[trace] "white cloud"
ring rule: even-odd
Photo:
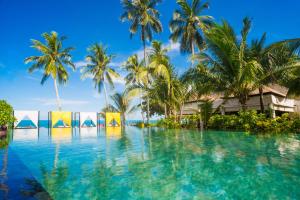
[[[31,80],[40,82],[41,80],[33,76],[27,75],[26,74],[25,78]]]
[[[56,106],[57,104],[57,100],[55,99],[38,98],[37,98],[33,98],[32,100],[39,104],[46,106]],[[64,105],[85,105],[89,103],[89,101],[78,100],[66,99],[60,99],[61,104]]]
[[[75,62],[74,63],[74,64],[76,68],[77,69],[82,67],[88,64],[89,64],[89,62],[84,60],[79,61]]]
[[[163,48],[167,48],[168,50],[168,54],[170,57],[174,57],[178,55],[180,55],[180,43],[177,42],[175,43],[170,40],[166,43],[163,43],[162,46]],[[139,50],[134,52],[133,54],[137,54],[139,59],[143,59],[144,55],[144,50],[142,49]],[[149,53],[151,46],[147,46],[146,49],[146,53]]]

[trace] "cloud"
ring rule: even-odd
[[[168,55],[172,58],[177,56],[180,55],[180,43],[177,42],[175,43],[170,40],[166,43],[163,43],[162,46],[163,48],[167,48],[168,50]],[[139,50],[132,53],[135,54],[137,54],[139,59],[143,59],[144,55],[144,50],[142,49]],[[149,53],[151,46],[147,46],[146,49],[146,53]]]
[[[40,82],[40,79],[37,78],[29,75],[26,75],[24,78],[31,80]]]
[[[56,106],[57,104],[57,100],[55,99],[38,98],[33,98],[32,100],[39,104],[43,105],[44,106]],[[61,104],[64,105],[84,105],[89,104],[89,101],[78,100],[66,99],[60,99]]]
[[[88,64],[90,64],[88,63],[90,62],[83,60],[75,62],[74,63],[74,64],[76,68],[77,69],[87,65]]]

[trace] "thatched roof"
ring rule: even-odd
[[[266,94],[274,94],[279,96],[286,97],[288,92],[288,89],[285,87],[281,86],[277,84],[272,84],[263,87],[263,93]],[[189,103],[200,101],[215,101],[213,100],[224,98],[224,93],[213,93],[209,94],[200,96],[194,95],[186,102]],[[250,93],[250,96],[254,96],[259,95],[259,90],[257,89]],[[230,96],[230,98],[234,98],[234,96]]]

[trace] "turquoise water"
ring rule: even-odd
[[[249,135],[244,133],[187,131],[154,129],[139,129],[130,126],[121,135],[117,129],[106,133],[104,129],[67,129],[51,132],[47,129],[33,130],[16,130],[9,145],[8,157],[17,157],[21,164],[14,164],[15,160],[8,167],[25,168],[28,173],[40,183],[53,199],[192,199],[300,199],[300,135],[281,135],[263,136]],[[13,186],[14,173],[7,178]],[[7,156],[7,150],[0,150],[0,156]],[[31,191],[32,196],[39,192]],[[26,178],[26,171],[22,175]],[[4,168],[3,162],[0,167]]]

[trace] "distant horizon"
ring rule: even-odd
[[[108,47],[108,53],[116,55],[111,65],[123,76],[127,73],[120,66],[129,56],[135,53],[142,55],[142,45],[138,34],[130,39],[128,30],[129,24],[120,22],[120,16],[123,11],[120,1],[102,2],[95,0],[84,1],[56,0],[45,0],[41,1],[31,0],[24,1],[10,0],[0,0],[0,24],[2,28],[0,42],[0,99],[6,100],[17,110],[38,110],[44,113],[53,110],[57,110],[55,95],[52,81],[48,80],[43,87],[40,83],[42,73],[38,72],[31,74],[27,72],[29,65],[24,65],[24,59],[29,56],[39,54],[34,49],[30,48],[30,39],[43,40],[40,35],[45,32],[56,31],[61,35],[66,35],[65,47],[74,46],[73,59],[77,69],[74,73],[69,68],[70,79],[66,85],[59,87],[63,110],[72,111],[100,111],[104,106],[104,98],[103,93],[97,94],[91,79],[81,80],[80,75],[80,68],[86,63],[85,59],[87,47],[96,42],[100,42]],[[236,32],[240,31],[243,17],[249,16],[253,21],[253,27],[250,33],[249,39],[259,38],[265,31],[267,34],[267,43],[290,38],[296,38],[300,36],[300,31],[298,27],[300,19],[294,16],[300,7],[300,2],[293,0],[284,1],[284,5],[270,0],[261,1],[257,0],[246,2],[211,0],[210,9],[204,14],[212,15],[217,23],[225,19],[233,26]],[[179,50],[179,44],[170,42],[168,24],[173,12],[177,8],[176,1],[163,0],[157,7],[161,14],[161,19],[164,30],[162,34],[154,35],[154,40],[161,40],[165,46],[170,48],[169,55],[177,73],[181,74],[189,68],[191,64],[187,55],[182,55]],[[121,78],[115,80],[115,89],[109,89],[109,95],[123,90],[126,82]],[[140,111],[137,111],[126,118],[137,120],[141,119]],[[51,13],[45,5],[51,5]]]

